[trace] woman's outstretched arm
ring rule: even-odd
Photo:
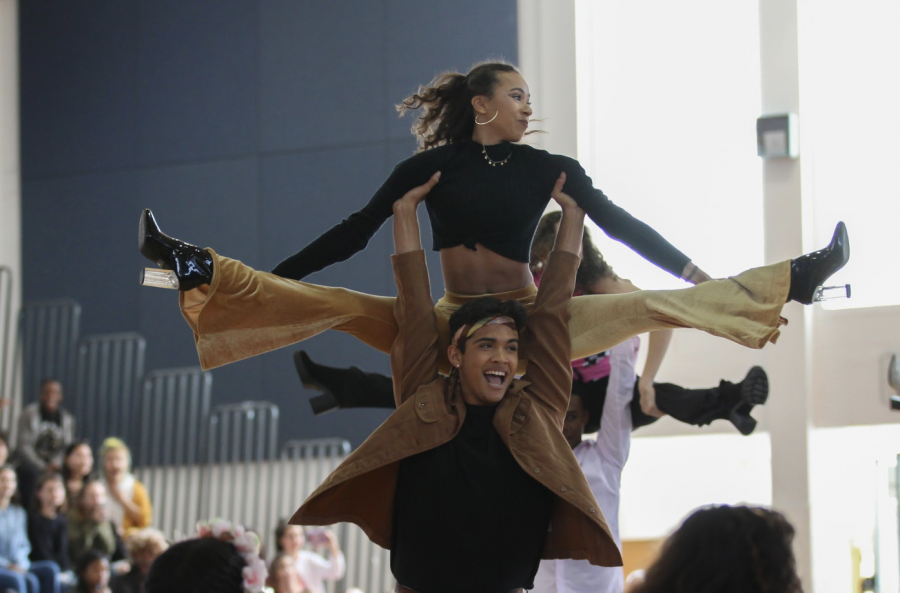
[[[331,265],[348,259],[365,248],[372,237],[393,214],[393,204],[410,190],[426,183],[438,168],[434,155],[422,153],[399,163],[389,177],[362,209],[352,214],[314,240],[298,252],[279,263],[271,272],[276,275],[295,280],[300,280]]]
[[[659,233],[651,227],[612,202],[603,192],[593,186],[593,182],[578,162],[566,157],[558,157],[560,166],[568,173],[564,191],[573,197],[591,219],[610,237],[628,246],[647,260],[676,276],[696,284],[711,278],[698,267],[684,254],[670,243]]]

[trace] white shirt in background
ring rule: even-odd
[[[320,555],[306,550],[301,550],[296,561],[296,567],[299,574],[306,584],[311,593],[325,593],[325,580],[337,580],[343,578],[345,571],[345,558],[342,552],[327,559]]]
[[[611,371],[597,440],[585,439],[573,450],[615,540],[621,551],[618,516],[621,475],[629,454],[632,423],[630,407],[636,379],[635,366],[640,339],[634,338],[613,348],[610,355]],[[591,565],[587,560],[562,560],[542,560],[534,582],[533,593],[622,593],[625,585],[622,567],[603,567]]]

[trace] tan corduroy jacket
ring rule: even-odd
[[[424,252],[420,250],[392,257],[398,291],[395,312],[400,331],[390,355],[398,409],[321,484],[292,517],[291,523],[305,525],[326,525],[344,521],[358,524],[374,543],[388,549],[391,541],[393,503],[400,460],[448,442],[458,433],[465,419],[466,407],[454,381],[438,374],[438,337]],[[621,566],[621,555],[573,453],[561,431],[571,389],[570,344],[567,305],[573,291],[579,257],[567,252],[552,252],[533,310],[520,337],[520,351],[527,352],[528,370],[522,380],[515,380],[498,406],[493,424],[521,468],[555,494],[550,529],[542,554],[545,559],[585,559],[596,565]],[[435,513],[448,511],[437,507]]]

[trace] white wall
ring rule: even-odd
[[[21,292],[20,270],[21,266],[20,168],[19,145],[18,72],[18,29],[16,0],[0,0],[0,265],[10,268],[14,274],[12,311],[18,311]],[[0,427],[9,428],[10,407],[0,412]],[[3,312],[0,310],[0,332],[9,331],[4,325]],[[0,385],[0,397],[5,396],[6,386]]]
[[[534,104],[534,118],[545,120],[533,126],[548,133],[528,135],[526,142],[554,153],[573,157],[577,155],[575,33],[575,0],[518,0],[519,67],[529,86]]]

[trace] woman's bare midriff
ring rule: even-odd
[[[533,283],[533,277],[527,263],[523,263],[512,260],[498,254],[478,243],[474,251],[461,245],[455,247],[442,249],[440,253],[444,282],[446,291],[464,295],[478,295],[514,291],[525,287]]]

